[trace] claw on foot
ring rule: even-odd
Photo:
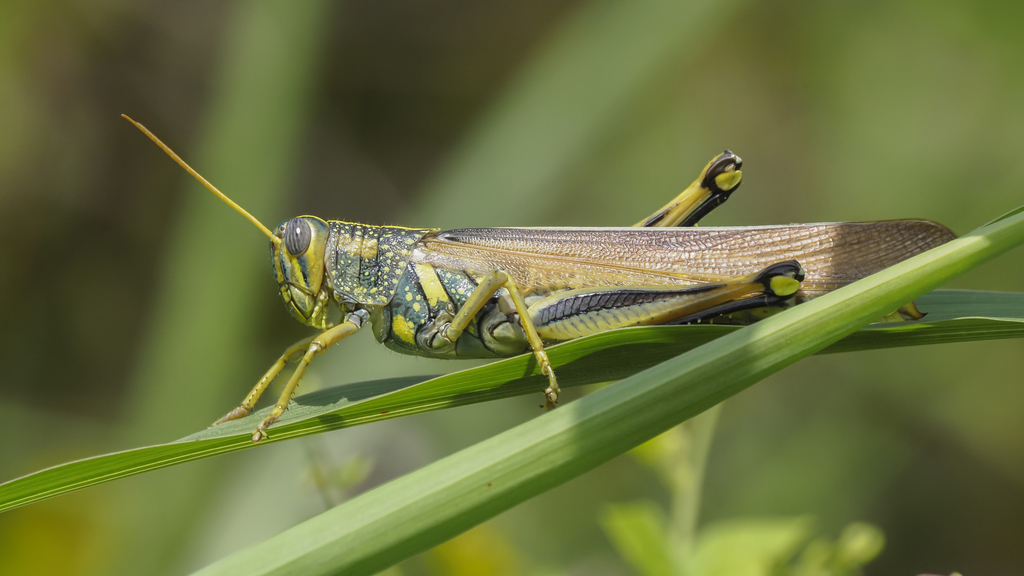
[[[544,394],[546,402],[542,407],[546,410],[550,410],[556,407],[558,400],[558,393],[560,390],[552,389],[554,388],[550,387],[545,390]]]
[[[549,385],[544,392],[545,400],[544,409],[549,410],[554,409],[558,402],[559,394],[561,391],[557,383],[557,380],[552,369],[545,356],[542,365],[542,373],[549,378]]]
[[[259,424],[253,433],[251,438],[254,443],[269,437],[266,431],[268,428],[278,421],[280,414],[276,414],[273,412]]]

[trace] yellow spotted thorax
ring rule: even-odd
[[[396,292],[400,279],[405,272],[414,247],[421,238],[436,229],[418,229],[390,226],[376,226],[338,221],[328,221],[330,233],[325,262],[335,300],[340,303],[354,303],[366,305],[383,305],[388,303]]]

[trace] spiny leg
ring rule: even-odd
[[[634,227],[684,227],[695,226],[699,220],[726,201],[731,194],[737,189],[742,179],[742,160],[727,150],[710,161],[705,167],[698,178],[679,195],[649,217],[635,224]],[[882,318],[882,321],[891,322],[922,319],[926,314],[920,311],[912,301]]]
[[[699,220],[726,201],[731,194],[738,188],[742,178],[742,161],[738,156],[727,150],[710,161],[696,180],[675,198],[649,217],[635,224],[634,227],[669,227],[678,226],[687,227],[696,225]]]
[[[710,161],[705,167],[698,178],[679,195],[649,217],[635,224],[634,227],[685,227],[696,226],[697,222],[713,210],[725,202],[740,185],[742,178],[742,159],[727,150]],[[893,322],[922,319],[927,315],[917,308],[916,303],[912,301],[883,317],[880,321]]]
[[[315,335],[304,339],[288,347],[258,382],[245,398],[239,407],[234,409],[213,423],[211,427],[246,416],[251,412],[261,395],[286,365],[290,361],[294,361],[299,358],[292,358],[307,347],[316,337]]]
[[[357,310],[351,314],[339,325],[329,329],[313,338],[309,343],[306,351],[284,389],[277,403],[271,412],[257,427],[252,436],[252,441],[257,442],[267,437],[266,430],[282,416],[296,390],[301,379],[313,358],[346,337],[358,331],[365,323],[368,317],[367,311]]]
[[[613,329],[630,326],[667,324],[679,321],[693,321],[748,306],[765,306],[776,305],[793,297],[799,289],[804,273],[798,262],[791,260],[774,264],[755,274],[719,283],[687,286],[627,286],[578,289],[555,293],[530,305],[531,322],[546,341],[563,341]]]
[[[742,159],[727,150],[714,158],[708,163],[694,182],[678,196],[648,218],[634,225],[634,227],[685,227],[696,226],[698,221],[726,201],[739,186],[742,179]],[[720,310],[724,313],[761,307],[756,301],[763,301],[765,306],[774,306],[791,299],[787,297],[774,297],[770,298],[748,297],[735,301],[718,303],[679,318],[709,318],[714,316],[713,310]],[[680,322],[676,320],[669,323]]]
[[[521,325],[525,333],[529,344],[537,360],[543,374],[548,377],[549,385],[545,391],[546,407],[551,408],[556,404],[560,390],[549,359],[544,349],[543,342],[530,318],[528,308],[512,277],[503,271],[498,270],[491,273],[484,278],[448,324],[440,328],[439,336],[449,344],[453,344],[499,288],[503,287],[507,290],[519,316]]]
[[[515,306],[528,341],[536,357],[543,374],[549,378],[549,385],[545,392],[545,408],[552,409],[557,403],[560,390],[557,380],[536,327],[531,319],[528,308],[512,277],[506,275],[507,279],[505,286]]]

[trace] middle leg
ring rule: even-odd
[[[470,296],[450,321],[438,327],[435,339],[431,345],[438,348],[453,345],[477,315],[495,294],[499,290],[503,288],[507,291],[517,313],[528,343],[534,354],[543,374],[548,377],[548,386],[544,393],[546,401],[545,406],[550,409],[557,403],[560,390],[552,366],[544,348],[543,341],[531,319],[528,307],[513,278],[506,271],[496,270],[483,278]]]

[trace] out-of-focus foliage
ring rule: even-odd
[[[216,238],[200,247],[252,267],[252,283],[213,274],[169,279],[170,258],[187,239],[189,206],[215,202],[117,116],[127,112],[144,122],[208,177],[270,225],[296,213],[407,225],[626,225],[644,216],[689,182],[710,155],[728,146],[745,159],[745,186],[708,223],[741,224],[920,217],[936,219],[962,233],[1022,201],[1024,112],[1024,8],[1017,2],[902,1],[879,3],[750,0],[679,16],[693,25],[628,87],[595,85],[591,91],[622,94],[581,142],[562,134],[526,142],[549,169],[537,202],[492,196],[495,174],[534,176],[532,161],[500,153],[465,186],[480,200],[457,206],[438,201],[440,183],[474,141],[514,142],[495,122],[558,48],[601,21],[611,2],[433,3],[356,1],[329,7],[309,26],[322,42],[288,73],[311,66],[304,105],[265,113],[239,112],[239,123],[261,133],[288,113],[298,114],[278,195],[261,209],[212,154],[210,139],[256,167],[266,142],[248,130],[214,131],[231,110],[217,104],[230,75],[259,60],[256,52],[229,53],[249,2],[9,2],[0,18],[0,283],[0,403],[0,477],[6,479],[79,457],[182,436],[212,421],[242,396],[281,348],[306,334],[282,309],[264,262],[264,239],[225,207],[213,205],[201,226]],[[1023,565],[1024,439],[1022,429],[1024,350],[1019,340],[814,357],[744,393],[724,406],[706,469],[702,514],[708,525],[729,519],[815,517],[821,534],[835,535],[856,518],[880,527],[888,544],[870,569],[877,573],[1004,573]],[[223,556],[322,511],[325,503],[308,478],[311,457],[323,470],[367,453],[375,463],[363,486],[374,486],[535,415],[537,402],[523,398],[326,434],[308,451],[286,443],[94,488],[0,516],[0,556],[13,571],[109,575],[125,553],[158,560],[150,573],[180,573]],[[653,498],[664,509],[670,500],[654,474],[631,459],[620,459],[490,521],[485,529],[514,550],[524,571],[627,575],[632,570],[605,538],[596,517],[603,504]],[[231,358],[206,363],[175,355],[161,361],[217,371],[204,400],[160,411],[192,397],[172,381],[141,378],[144,350],[171,310],[162,304],[175,282],[244,304]],[[303,388],[462,367],[393,355],[362,336],[314,364]],[[957,288],[1024,291],[1024,255],[1011,254],[953,283]],[[616,70],[613,60],[648,30],[603,34],[591,65]],[[442,573],[463,561],[435,564],[436,550],[402,565],[404,574]],[[185,333],[201,351],[217,349],[214,328],[198,322]],[[549,112],[542,125],[557,133],[560,119],[573,110]],[[583,110],[592,104],[585,91],[566,105]],[[556,78],[573,87],[574,74]]]
[[[656,506],[650,502],[641,501],[633,503],[609,505],[602,522],[612,542],[640,575],[649,576],[855,576],[863,573],[861,569],[882,551],[885,539],[877,527],[863,523],[853,523],[845,527],[836,540],[814,534],[813,521],[807,518],[743,518],[715,523],[703,528],[692,553],[679,565],[673,564],[664,544],[665,529]]]
[[[631,454],[657,474],[669,494],[671,503],[667,512],[650,500],[611,504],[606,507],[600,522],[610,541],[641,576],[857,576],[864,565],[875,559],[884,547],[884,536],[876,526],[857,522],[847,525],[835,540],[816,535],[815,522],[809,517],[777,518],[738,518],[712,523],[694,534],[702,477],[711,433],[717,420],[718,407],[663,434],[633,450]]]

